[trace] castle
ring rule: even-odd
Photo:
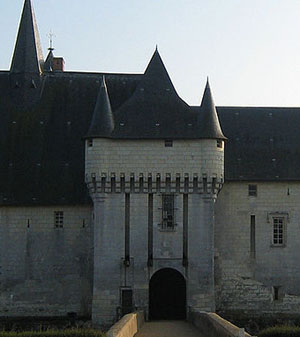
[[[92,315],[94,324],[110,324],[122,315],[136,309],[143,309],[151,319],[184,318],[193,310],[269,314],[298,314],[300,301],[299,229],[300,165],[300,108],[215,107],[208,80],[204,91],[201,106],[189,106],[177,95],[157,49],[153,55],[144,74],[128,74],[64,72],[64,59],[55,57],[51,48],[44,61],[31,0],[25,1],[10,71],[0,71],[0,304],[0,316],[63,316],[69,314]]]

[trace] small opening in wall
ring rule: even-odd
[[[87,146],[89,147],[93,147],[93,139],[88,139],[87,142]]]
[[[257,196],[257,185],[251,184],[249,184],[248,187],[248,195],[251,196]]]
[[[223,141],[221,140],[217,140],[217,147],[219,148],[223,148]]]
[[[165,147],[173,147],[173,140],[168,139],[166,140],[165,141]]]
[[[54,214],[54,222],[55,228],[63,228],[64,222],[64,215],[63,211],[55,211]]]
[[[273,286],[273,300],[276,301],[280,300],[281,298],[281,286]]]

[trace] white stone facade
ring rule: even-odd
[[[252,312],[283,313],[297,313],[300,302],[300,289],[298,280],[300,279],[299,254],[299,241],[300,235],[299,228],[300,211],[299,207],[300,187],[299,182],[227,182],[219,195],[216,206],[215,244],[216,250],[215,255],[218,298],[217,308],[221,310],[240,310]],[[274,245],[273,238],[274,233],[273,218],[284,218],[283,239],[282,245]],[[252,248],[256,250],[251,253],[251,216],[255,218],[255,244]],[[248,196],[248,188],[249,184],[257,186],[257,196]],[[274,293],[277,287],[277,299]]]
[[[35,207],[0,207],[0,316],[62,316],[74,311],[80,315],[88,315],[91,310],[92,280],[91,275],[93,256],[93,246],[91,240],[93,230],[91,218],[91,208],[86,206],[60,206],[46,207],[39,206]],[[57,228],[55,221],[55,212],[63,212],[63,219]]]

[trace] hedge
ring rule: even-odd
[[[259,333],[259,337],[300,337],[300,327],[284,326],[277,326],[269,328],[263,330]]]
[[[29,331],[19,332],[9,331],[11,332],[0,331],[0,337],[105,337],[104,333],[98,330],[90,329],[67,329],[65,330],[57,330],[35,331]]]

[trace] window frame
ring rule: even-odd
[[[56,229],[60,229],[64,227],[64,212],[62,211],[54,211],[54,226]]]
[[[175,210],[176,210],[175,205],[175,194],[169,193],[165,193],[161,195],[161,218],[160,229],[161,231],[170,232],[176,231]],[[170,224],[167,223],[170,222]]]
[[[253,197],[257,197],[258,192],[257,194],[258,187],[257,189],[257,184],[248,184],[248,196]]]
[[[287,225],[286,227],[287,220],[285,216],[281,214],[277,214],[279,215],[272,215],[272,229],[271,246],[274,247],[284,247],[286,246],[287,238]],[[277,228],[274,227],[276,226]],[[275,237],[276,234],[276,239]]]

